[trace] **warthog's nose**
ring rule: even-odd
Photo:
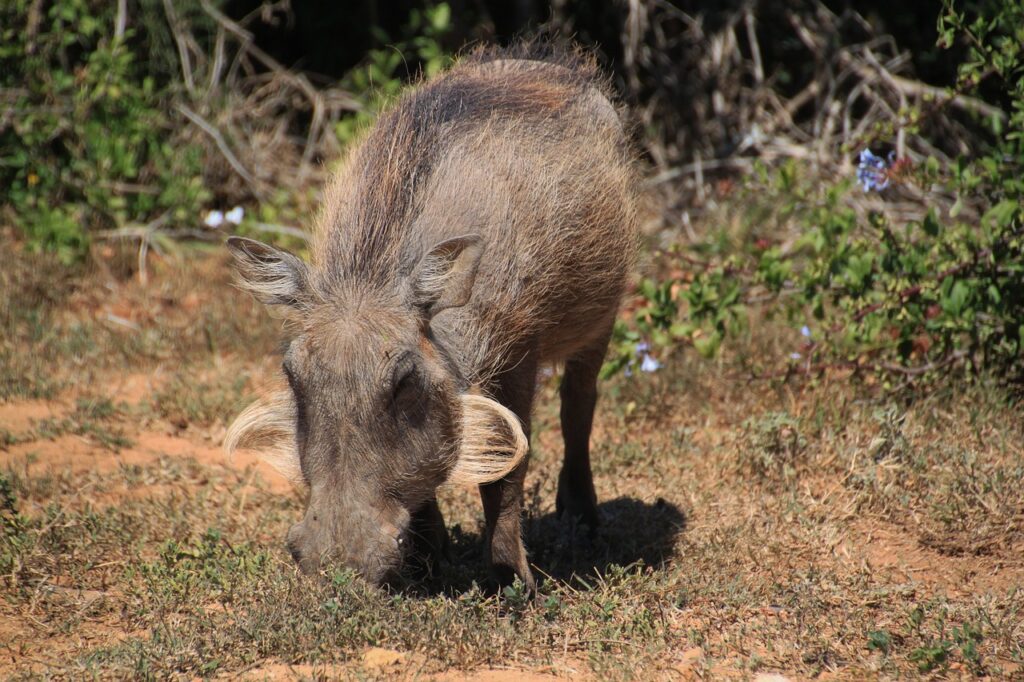
[[[305,570],[303,562],[303,551],[301,545],[302,529],[300,524],[295,524],[289,531],[286,538],[286,546],[293,560],[299,565],[300,569]]]

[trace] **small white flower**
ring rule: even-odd
[[[236,206],[225,214],[224,217],[227,221],[235,225],[239,225],[242,221],[244,217],[244,209],[240,206]]]
[[[204,224],[208,227],[216,229],[224,223],[224,214],[220,211],[215,210],[209,212],[204,219]]]
[[[810,329],[807,325],[805,325],[801,327],[800,331],[801,335],[807,338],[809,338],[813,335]]]
[[[644,372],[649,373],[655,372],[662,367],[662,363],[650,355],[645,353],[642,360],[640,369]]]
[[[801,354],[797,352],[793,352],[788,356],[793,360],[800,360],[802,356],[801,355]]]

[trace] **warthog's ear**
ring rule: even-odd
[[[446,308],[463,306],[469,301],[483,251],[483,244],[480,235],[471,234],[446,240],[434,246],[417,264],[410,277],[410,289],[411,303],[422,310],[427,320]]]
[[[233,256],[240,286],[251,293],[260,301],[269,305],[295,305],[303,296],[306,289],[307,267],[303,261],[291,253],[248,238],[233,236],[227,240],[227,245]]]
[[[475,485],[497,481],[515,469],[527,454],[529,447],[527,437],[519,420],[513,412],[494,400],[476,394],[463,394],[461,398],[462,408],[462,433],[456,461],[447,479],[449,483],[461,485]]]

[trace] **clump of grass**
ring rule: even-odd
[[[871,456],[875,463],[890,458],[898,462],[910,462],[913,454],[913,449],[904,432],[904,425],[907,416],[906,412],[900,410],[893,404],[874,410],[873,419],[878,425],[878,435],[870,442]]]
[[[116,405],[108,398],[81,398],[77,400],[75,409],[68,417],[46,419],[39,422],[34,429],[34,434],[40,438],[51,439],[67,434],[89,437],[105,448],[114,451],[133,446],[133,442],[126,434],[122,427],[112,424],[111,421],[119,419],[127,408],[124,404]]]
[[[807,446],[806,438],[801,434],[799,422],[786,412],[773,412],[746,420],[743,425],[747,446],[744,451],[742,459],[744,464],[760,478],[792,478],[795,474],[796,468]]]
[[[158,585],[175,584],[179,589],[142,590],[133,594],[144,624],[154,627],[152,638],[134,638],[112,647],[92,652],[75,664],[86,669],[100,663],[105,671],[209,674],[211,666],[230,671],[270,658],[293,662],[345,662],[369,645],[430,653],[425,670],[441,671],[449,666],[469,667],[503,659],[542,665],[549,660],[548,642],[555,638],[612,668],[620,659],[637,660],[663,649],[667,634],[650,591],[651,576],[626,570],[584,592],[556,585],[539,602],[512,588],[506,596],[489,595],[477,586],[459,594],[416,597],[371,589],[345,571],[327,571],[327,580],[296,579],[293,568],[251,547],[216,548],[203,541],[189,548],[176,547],[172,556],[163,555],[146,575]],[[175,614],[173,627],[164,626],[169,614]]]
[[[15,398],[51,398],[61,386],[61,381],[54,375],[52,362],[67,341],[53,320],[53,312],[72,291],[74,279],[82,273],[76,268],[66,268],[55,258],[34,254],[20,253],[14,258],[7,258],[4,268],[0,269],[0,327],[5,331],[0,337],[0,401]],[[10,238],[0,231],[0,243],[8,254],[17,249],[10,242]]]
[[[19,556],[26,542],[25,521],[18,511],[16,498],[13,484],[4,473],[0,471],[0,576],[10,575],[17,570]]]
[[[970,429],[968,415],[940,424],[908,426],[909,412],[888,406],[874,411],[872,419],[878,431],[851,467],[847,483],[868,508],[890,520],[912,527],[922,545],[952,556],[979,555],[1010,550],[1016,537],[1024,530],[1024,506],[1018,493],[1024,486],[1024,466],[1012,454],[1012,447],[996,442],[1013,438],[1004,432],[1010,425],[993,422],[986,428],[994,432],[991,439],[981,438]],[[996,406],[989,404],[985,409],[995,412]]]
[[[17,435],[11,431],[5,428],[0,428],[0,449],[7,449],[11,446],[22,442],[23,438]]]
[[[181,376],[176,376],[152,398],[152,409],[154,413],[180,428],[184,428],[191,424],[207,425],[228,420],[239,412],[246,401],[245,390],[248,384],[248,375],[243,372],[231,376],[225,375],[214,381],[194,381]]]
[[[993,462],[975,452],[958,448],[940,448],[928,455],[928,468],[921,482],[914,481],[923,490],[925,484],[931,489],[920,509],[925,512],[918,521],[922,544],[952,555],[974,555],[991,553],[999,549],[1011,549],[1013,540],[1024,530],[1024,502],[1020,496],[1024,486],[1024,465],[1017,463],[1004,464]]]
[[[920,672],[925,673],[939,669],[947,671],[951,663],[957,660],[961,661],[973,675],[984,675],[986,671],[979,648],[984,640],[982,628],[968,620],[958,625],[949,623],[950,614],[947,605],[940,603],[926,603],[914,607],[907,615],[905,635],[902,639],[908,662],[915,664]]]
[[[231,273],[224,253],[211,258],[201,246],[183,245],[150,266],[148,286],[139,288],[119,279],[132,273],[116,273],[105,267],[92,268],[83,263],[65,267],[53,254],[28,252],[8,231],[0,230],[0,247],[13,256],[0,274],[0,325],[6,332],[0,336],[0,401],[18,398],[50,399],[69,387],[77,387],[108,370],[121,370],[127,366],[138,372],[166,362],[178,367],[241,351],[249,358],[274,352],[281,331],[266,312],[249,297],[229,285]],[[114,297],[107,287],[116,282]],[[83,303],[92,310],[82,315]],[[109,309],[116,303],[117,315]]]

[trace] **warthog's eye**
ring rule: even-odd
[[[392,403],[399,404],[408,399],[415,398],[415,393],[419,383],[419,377],[415,366],[410,366],[394,381],[392,393]]]
[[[423,378],[411,354],[400,359],[396,364],[393,374],[391,396],[391,405],[396,412],[396,416],[404,416],[411,420],[417,420],[422,414],[424,410],[423,399]]]

